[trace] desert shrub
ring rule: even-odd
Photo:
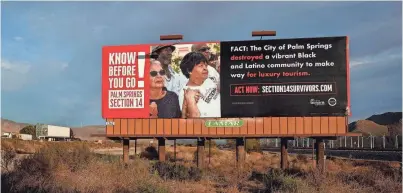
[[[235,148],[236,146],[236,139],[226,139],[226,145],[231,148]]]
[[[302,154],[298,153],[300,154],[297,154],[296,158],[297,160],[302,162],[306,164],[307,163],[309,162],[308,157],[306,155]]]
[[[93,156],[89,149],[84,145],[78,145],[70,147],[60,144],[55,143],[50,146],[45,146],[38,151],[24,159],[23,159],[16,163],[13,172],[7,175],[2,175],[2,185],[4,185],[4,190],[2,186],[2,191],[7,192],[77,192],[73,189],[66,187],[61,188],[61,185],[57,184],[52,181],[54,173],[57,172],[60,167],[66,168],[72,172],[86,168],[93,158]]]
[[[322,189],[322,193],[325,189],[323,188],[326,187],[326,183],[328,179],[327,176],[319,172],[321,171],[318,170],[312,170],[308,172],[307,173],[304,179],[305,179],[305,182],[309,184],[309,186],[315,187],[315,190],[321,192]]]
[[[113,192],[120,193],[168,193],[169,191],[168,189],[163,186],[162,186],[159,184],[151,184],[147,182],[141,182],[143,183],[139,183],[137,187],[136,185],[133,189],[131,186],[123,187],[123,186],[115,188]]]
[[[392,167],[389,163],[385,162],[377,161],[366,162],[360,161],[352,161],[352,165],[355,167],[360,166],[368,167],[375,171],[379,171],[383,176],[392,178],[397,180],[400,181],[402,180],[402,169],[401,167],[397,168]]]
[[[4,171],[9,171],[9,169],[13,162],[16,156],[16,154],[15,150],[8,146],[4,146],[2,147],[1,162],[1,166]]]
[[[95,154],[95,157],[104,162],[109,163],[116,163],[120,161],[120,157],[122,157],[118,155],[102,154]]]
[[[18,139],[2,139],[1,142],[2,147],[5,147],[13,149],[17,153],[33,153],[42,146],[44,145],[42,144],[41,144],[37,141],[26,141]]]
[[[389,176],[385,175],[382,171],[371,169],[372,170],[355,171],[357,170],[351,171],[341,171],[335,175],[336,177],[341,180],[344,184],[360,186],[366,187],[372,189],[371,191],[374,192],[390,193],[393,192],[401,192],[402,190],[401,177],[395,176]],[[396,175],[401,175],[400,173]]]
[[[298,186],[298,182],[296,178],[292,176],[286,174],[286,173],[279,169],[271,169],[267,174],[263,176],[263,182],[267,191],[271,192],[275,191],[286,192],[296,192]]]
[[[216,148],[217,146],[216,142],[214,141],[216,140],[207,140],[206,143],[206,148],[209,148],[211,146],[211,148]],[[211,142],[211,145],[210,144]]]
[[[255,170],[252,170],[251,174],[249,179],[252,180],[263,181],[265,179],[266,175],[266,174],[260,172]]]
[[[349,184],[354,183],[361,184],[366,186],[370,186],[375,183],[373,176],[372,176],[373,174],[365,172],[350,172],[342,171],[337,174],[337,175],[344,183]]]
[[[37,152],[27,158],[22,160],[18,165],[17,168],[21,171],[27,172],[28,174],[40,172],[40,173],[45,174],[60,165],[64,165],[68,167],[71,171],[75,171],[87,166],[94,157],[89,148],[84,144],[71,147],[67,147],[56,143],[51,146],[47,146],[42,148]]]
[[[195,167],[191,166],[193,167],[188,168],[188,171],[190,179],[195,181],[199,181],[201,180],[203,175],[203,171],[200,169],[196,167]]]
[[[164,187],[157,184],[153,184],[144,183],[140,184],[136,190],[136,192],[141,193],[166,193],[170,192]],[[120,192],[122,191],[118,191],[116,192]],[[128,192],[130,192],[129,190]]]
[[[172,163],[166,162],[155,162],[152,167],[151,169],[152,173],[157,172],[160,177],[166,180],[166,179],[170,179],[182,181],[188,180],[195,181],[200,181],[202,177],[202,170],[196,167],[190,166],[192,167],[187,167],[183,165],[179,164]]]
[[[260,141],[256,139],[246,139],[245,142],[245,150],[248,152],[257,152],[261,153],[262,152],[260,144]],[[237,147],[236,146],[236,139],[227,139],[226,142],[228,147],[233,148]]]
[[[197,148],[193,153],[192,152],[193,156],[192,162],[196,164],[197,164],[198,156],[198,151]],[[203,152],[205,154],[203,155],[205,160],[205,158],[208,158],[208,148],[205,148]],[[212,153],[212,152],[214,151],[209,152]],[[215,149],[210,149],[213,150]]]
[[[261,153],[262,151],[261,149],[259,140],[255,139],[247,139],[246,141],[246,145],[245,150],[248,152],[257,152]]]
[[[223,153],[218,149],[214,148],[211,148],[210,155],[211,157],[218,156]],[[208,148],[205,154],[208,159],[209,155]]]
[[[146,158],[151,160],[155,160],[158,159],[158,153],[157,149],[153,146],[148,146],[148,148],[147,146],[143,152],[141,152],[140,157],[142,158]]]

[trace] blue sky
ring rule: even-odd
[[[1,11],[1,117],[21,122],[34,123],[39,122],[71,126],[104,124],[101,115],[101,46],[113,44],[128,44],[157,43],[160,34],[183,34],[186,41],[223,40],[237,40],[252,39],[249,34],[254,30],[277,30],[277,38],[283,38],[350,35],[351,77],[351,100],[353,115],[350,120],[362,119],[377,113],[402,110],[402,2],[253,2],[248,3],[238,2],[83,2],[2,2]]]

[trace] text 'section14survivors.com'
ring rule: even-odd
[[[237,96],[266,95],[281,95],[294,94],[292,95],[299,94],[336,94],[336,87],[335,83],[258,83],[256,84],[233,84],[229,87],[231,87],[231,96]]]

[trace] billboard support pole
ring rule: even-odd
[[[296,147],[299,148],[299,137],[297,137],[296,140]]]
[[[135,145],[134,143],[135,146],[135,150],[134,148],[135,152],[135,156],[137,156],[137,139],[135,139]]]
[[[316,154],[317,166],[320,172],[323,173],[325,168],[324,151],[324,143],[322,138],[317,138],[316,141]]]
[[[176,163],[176,139],[174,139],[174,160]]]
[[[158,149],[159,161],[164,162],[165,160],[165,139],[163,138],[158,138]]]
[[[313,139],[312,142],[312,167],[315,168],[316,168],[316,165],[315,152],[316,147],[317,149],[316,144],[316,139]]]
[[[287,149],[288,143],[287,145],[288,141],[287,138],[281,138],[281,169],[283,169],[283,170],[288,168],[288,154]]]
[[[211,159],[211,137],[209,140],[209,156],[208,163],[210,167]]]
[[[204,159],[205,143],[205,139],[198,139],[197,142],[197,167],[200,167],[198,168],[203,169],[204,167]]]
[[[244,138],[236,138],[236,155],[237,165],[238,169],[242,169],[243,167],[243,166],[245,159],[245,149],[244,144],[245,146],[245,142]]]
[[[123,143],[123,161],[126,165],[128,163],[129,159],[129,139],[124,138],[122,139]]]

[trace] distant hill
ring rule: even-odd
[[[17,132],[24,127],[29,125],[31,124],[25,123],[20,123],[10,120],[1,118],[1,131],[4,132]]]
[[[402,121],[402,112],[388,112],[386,113],[385,113],[377,115],[373,115],[370,117],[366,119],[374,122],[380,125],[390,125],[399,122],[401,119]]]
[[[390,136],[388,135],[393,136],[397,134],[401,135],[402,127],[402,112],[389,112],[385,113],[376,115],[373,115],[368,118],[364,120],[360,120],[353,122],[349,124],[349,131],[352,132],[356,132],[363,133],[364,136],[372,135],[377,136],[384,136],[382,135]]]
[[[377,136],[388,135],[388,127],[384,125],[380,125],[372,121],[368,120],[359,120],[355,122],[349,124],[349,131],[352,132],[357,132],[362,133],[365,135],[363,136],[373,135]]]

